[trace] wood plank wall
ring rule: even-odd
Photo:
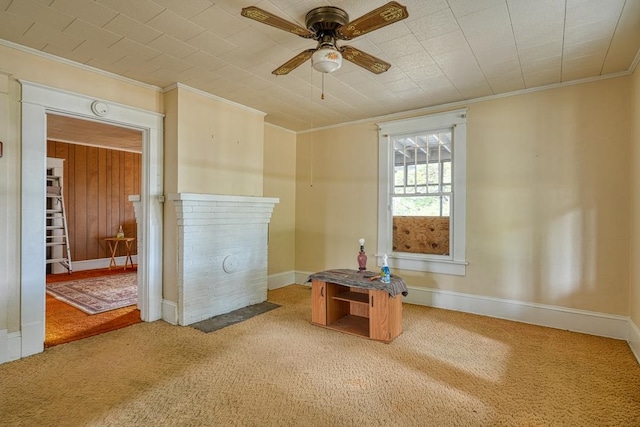
[[[72,261],[78,261],[109,258],[108,245],[103,239],[107,237],[114,237],[122,224],[126,237],[137,237],[137,231],[133,204],[128,200],[128,196],[141,193],[142,154],[53,141],[47,141],[47,156],[64,159],[63,187]],[[124,245],[119,245],[118,256],[125,256]],[[136,243],[132,247],[132,254],[136,254]]]

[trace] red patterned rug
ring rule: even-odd
[[[132,305],[137,304],[137,272],[128,273],[54,283],[46,284],[47,293],[59,300],[79,309],[88,314],[96,314]]]

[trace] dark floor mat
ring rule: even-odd
[[[199,322],[189,325],[194,328],[207,333],[215,331],[251,318],[257,315],[265,313],[281,306],[280,305],[267,301],[249,306]]]

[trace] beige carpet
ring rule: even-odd
[[[49,349],[45,353],[0,366],[0,424],[14,426],[387,426],[640,426],[640,367],[625,342],[413,305],[404,305],[404,333],[391,344],[384,344],[310,325],[310,289],[302,286],[289,286],[269,293],[269,300],[283,307],[209,334],[191,328],[171,326],[164,322],[144,323]]]

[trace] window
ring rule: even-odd
[[[383,253],[388,255],[389,265],[393,268],[461,275],[466,273],[465,246],[466,222],[466,109],[451,112],[379,124],[379,215],[378,264],[381,264]]]

